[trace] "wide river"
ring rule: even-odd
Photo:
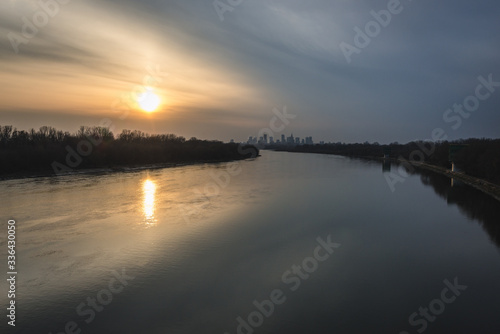
[[[385,178],[399,169],[376,163],[325,155],[284,153],[263,151],[261,157],[236,163],[203,164],[153,170],[0,181],[1,255],[5,276],[7,271],[7,220],[14,219],[16,223],[16,327],[7,326],[7,280],[1,282],[1,333],[163,333],[245,333],[395,333],[500,333],[500,206],[498,202],[469,187],[451,182],[445,177],[430,173],[411,174],[391,190]]]

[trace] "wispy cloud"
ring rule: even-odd
[[[210,1],[73,0],[60,5],[59,12],[15,53],[8,38],[9,33],[21,34],[23,16],[31,20],[40,7],[35,0],[3,1],[0,13],[0,86],[0,115],[10,110],[38,110],[42,113],[59,112],[62,118],[69,112],[103,117],[113,115],[110,105],[116,97],[130,90],[144,78],[146,65],[159,65],[168,76],[157,89],[164,99],[163,111],[154,115],[156,130],[184,131],[189,134],[204,133],[213,138],[227,139],[240,132],[242,140],[260,120],[264,125],[272,106],[286,104],[299,115],[297,130],[326,140],[359,141],[404,141],[425,136],[440,121],[439,116],[448,104],[469,90],[476,75],[494,72],[499,66],[500,45],[495,41],[500,29],[497,18],[500,13],[500,5],[484,0],[472,4],[467,1],[400,1],[406,7],[352,64],[347,64],[338,43],[351,40],[355,34],[353,28],[364,24],[371,18],[370,13],[387,7],[387,1],[283,1],[246,0],[221,22]],[[500,101],[494,98],[482,108],[481,113],[458,133],[457,137],[495,135],[500,116],[497,112]],[[138,113],[131,116],[143,130],[148,130],[148,122]],[[19,111],[19,127],[31,127],[30,122]],[[68,118],[68,127],[74,127],[74,118]],[[210,125],[210,131],[202,128],[203,121]]]

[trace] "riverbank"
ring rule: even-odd
[[[333,154],[351,157],[382,157],[387,156],[392,158],[405,159],[409,161],[425,161],[428,165],[450,168],[450,157],[458,167],[468,175],[500,186],[500,139],[476,138],[469,138],[450,141],[439,141],[435,142],[418,140],[402,144],[395,142],[389,144],[369,143],[336,143],[305,145],[293,145],[267,146],[266,148],[284,151],[311,153]]]
[[[468,175],[462,172],[454,172],[448,169],[438,166],[426,163],[414,162],[409,161],[414,167],[435,172],[448,177],[448,178],[460,181],[494,198],[498,201],[500,201],[500,185],[498,185],[482,179]],[[307,153],[326,154],[342,156],[350,158],[384,162],[385,161],[389,161],[398,164],[408,161],[393,158],[387,158],[372,156],[361,156],[337,154],[329,152],[321,152],[313,151],[309,152],[305,151],[279,150],[277,151],[283,151],[291,153]]]
[[[31,172],[27,171],[4,175],[0,175],[0,182],[8,180],[23,179],[64,176],[79,175],[95,175],[111,173],[122,173],[135,172],[145,170],[154,170],[158,169],[171,168],[194,165],[207,164],[213,164],[238,161],[249,159],[247,158],[243,159],[231,159],[205,160],[173,163],[162,163],[142,165],[102,167],[100,168],[76,169],[71,171],[62,172],[57,174],[52,170],[40,171],[35,171]],[[257,157],[261,157],[260,153]]]
[[[40,176],[69,174],[92,170],[122,169],[126,167],[134,168],[145,166],[164,166],[169,167],[176,164],[240,160],[257,156],[260,152],[255,146],[235,143],[226,143],[216,140],[203,140],[193,137],[187,141],[184,137],[171,134],[155,134],[151,135],[137,130],[123,130],[117,137],[106,127],[88,127],[82,126],[77,133],[71,134],[67,132],[58,131],[51,127],[41,127],[39,131],[18,131],[12,126],[0,126],[0,178],[15,178],[29,176]]]
[[[385,161],[389,161],[396,164],[400,164],[404,162],[408,162],[416,168],[424,169],[430,171],[446,176],[451,179],[457,180],[462,182],[467,185],[472,187],[486,194],[491,196],[500,202],[500,186],[482,179],[467,175],[462,172],[454,172],[448,169],[442,167],[420,162],[409,161],[393,158],[367,157],[357,157],[362,159],[373,160],[384,162]]]
[[[419,162],[410,162],[415,167],[432,171],[446,176],[452,179],[458,180],[493,197],[500,202],[500,186],[484,180],[479,178],[473,177],[465,174],[461,172],[455,172],[441,167]],[[403,161],[398,161],[396,162],[400,163]]]

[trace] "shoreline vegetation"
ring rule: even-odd
[[[266,149],[289,152],[306,153],[328,154],[379,161],[390,161],[397,164],[403,164],[410,163],[413,167],[432,171],[460,181],[489,195],[500,201],[500,139],[480,139],[472,138],[463,140],[436,142],[415,141],[405,144],[393,143],[386,145],[375,143],[351,144],[340,143],[293,146],[266,146]],[[453,154],[453,161],[458,171],[451,171],[450,152],[450,146],[463,146],[461,150]],[[425,159],[418,161],[417,157]]]
[[[226,162],[258,157],[260,152],[256,146],[245,144],[229,143],[213,140],[201,140],[194,137],[188,140],[183,137],[172,134],[156,134],[152,135],[139,131],[124,130],[116,137],[107,127],[91,127],[81,126],[76,133],[62,132],[52,127],[44,126],[38,130],[20,131],[12,126],[0,126],[0,180],[33,177],[121,172],[174,167],[196,164]],[[413,167],[432,171],[460,181],[485,193],[500,201],[500,139],[472,139],[438,142],[437,143],[420,141],[405,144],[393,143],[384,146],[377,143],[349,144],[341,143],[292,146],[266,145],[265,149],[290,152],[328,154],[400,164],[410,163]],[[451,171],[450,147],[454,145],[460,145],[464,148],[454,155],[453,161],[460,171]],[[424,157],[424,160],[415,161],[415,156]]]
[[[467,175],[462,172],[455,172],[445,168],[429,164],[412,161],[411,164],[415,167],[419,169],[423,169],[446,176],[451,179],[457,180],[495,198],[496,200],[500,201],[500,185],[495,184],[479,178]],[[390,159],[390,161],[399,164],[404,163],[404,160],[394,159]],[[371,158],[374,160],[384,161],[384,158]]]
[[[242,160],[259,156],[259,149],[252,145],[243,145],[212,140],[201,140],[194,137],[188,140],[183,137],[172,134],[156,134],[152,135],[139,131],[124,130],[116,137],[107,127],[89,127],[83,126],[74,134],[67,132],[59,131],[52,127],[44,126],[38,130],[20,131],[11,126],[0,126],[0,180],[30,177],[36,177],[90,173],[99,173],[113,171],[129,171],[145,169],[155,169],[205,163],[212,163]]]

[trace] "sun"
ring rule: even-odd
[[[148,88],[147,89],[147,90],[141,94],[139,96],[137,100],[138,104],[139,104],[140,108],[147,112],[152,112],[156,110],[160,104],[161,101],[158,95],[155,94],[152,89]]]

